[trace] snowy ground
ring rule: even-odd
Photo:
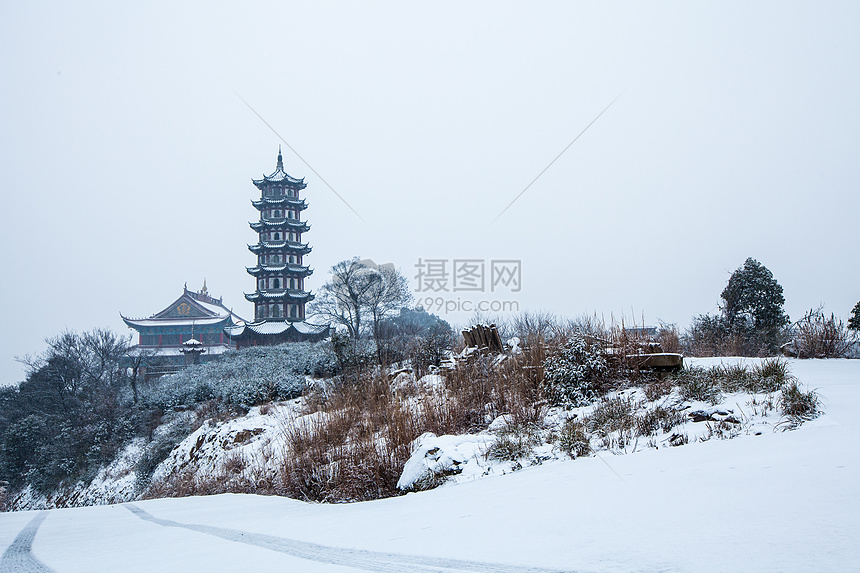
[[[0,541],[7,549],[0,560],[0,571],[92,572],[97,571],[257,571],[262,570],[333,571],[860,571],[860,466],[857,453],[860,440],[860,360],[791,361],[792,372],[806,387],[818,389],[826,414],[792,432],[770,432],[727,440],[710,440],[674,448],[646,449],[627,455],[603,455],[551,463],[390,499],[347,505],[314,505],[287,499],[239,495],[145,501],[129,504],[0,515]]]

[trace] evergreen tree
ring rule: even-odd
[[[729,331],[738,332],[747,331],[760,341],[768,351],[776,351],[780,330],[790,322],[783,310],[784,299],[782,286],[777,282],[770,270],[753,258],[748,258],[743,265],[733,273],[721,295],[723,302],[723,316]]]
[[[852,310],[848,322],[848,328],[856,331],[860,331],[860,302],[858,302]]]

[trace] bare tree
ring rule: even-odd
[[[356,257],[336,264],[330,269],[331,279],[321,287],[314,300],[309,306],[309,311],[346,327],[351,338],[356,339],[361,335],[362,318],[367,292],[373,285],[373,274],[367,272],[369,268]]]
[[[366,292],[365,304],[369,318],[372,323],[374,340],[379,340],[382,320],[392,315],[410,302],[412,298],[407,279],[397,270],[392,266],[384,266],[374,269],[370,277],[370,285]]]
[[[331,278],[320,290],[316,298],[309,308],[314,313],[345,326],[353,340],[361,337],[363,325],[369,323],[373,337],[378,340],[380,336],[380,327],[383,320],[408,303],[412,298],[408,286],[408,280],[392,265],[378,265],[368,260],[360,260],[356,258],[339,262],[331,268]]]

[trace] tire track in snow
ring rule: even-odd
[[[262,534],[251,533],[238,530],[195,524],[188,524],[157,518],[133,504],[124,504],[127,509],[142,519],[162,526],[182,528],[236,542],[259,547],[303,559],[380,573],[396,573],[409,572],[422,573],[468,572],[475,573],[573,573],[559,570],[533,567],[523,567],[481,562],[342,548]]]
[[[48,515],[46,510],[36,515],[21,531],[0,558],[0,573],[55,573],[54,570],[44,565],[33,556],[31,551],[32,543],[39,528]]]

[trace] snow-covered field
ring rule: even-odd
[[[601,455],[528,467],[515,472],[462,481],[430,491],[371,502],[341,505],[310,504],[283,498],[237,495],[145,501],[128,504],[0,515],[0,541],[6,549],[0,562],[0,571],[92,572],[97,571],[257,571],[261,570],[336,571],[860,571],[860,463],[860,360],[791,361],[792,375],[821,395],[825,414],[794,431],[753,433],[730,440],[692,441],[683,447],[645,448],[629,455]],[[719,360],[694,360],[707,366]]]

